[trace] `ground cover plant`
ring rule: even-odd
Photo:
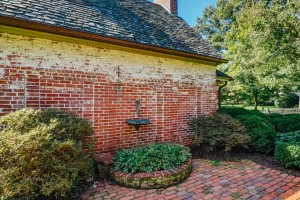
[[[217,148],[222,147],[226,151],[230,151],[233,147],[238,146],[246,146],[250,139],[246,132],[246,130],[242,123],[228,115],[224,114],[217,113],[211,116],[201,116],[192,120],[190,123],[191,128],[195,134],[194,144],[198,146],[202,146],[208,151],[212,151]]]
[[[1,117],[0,123],[6,127],[0,133],[0,199],[62,199],[67,196],[74,198],[79,195],[82,184],[86,178],[90,176],[92,171],[92,165],[93,145],[86,139],[93,134],[93,128],[87,121],[74,115],[61,111],[49,109],[44,111],[31,109],[23,109]]]
[[[300,131],[295,131],[297,132],[293,132],[282,134],[278,137],[276,142],[275,149],[275,153],[274,155],[277,162],[286,167],[294,167],[300,169]]]
[[[185,163],[191,158],[191,154],[188,149],[182,145],[169,143],[170,144],[153,143],[155,144],[146,145],[139,148],[126,149],[118,151],[115,156],[113,160],[115,165],[114,170],[117,171],[122,171],[126,173],[149,172],[164,170],[167,170]]]

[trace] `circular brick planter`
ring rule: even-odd
[[[134,188],[139,189],[165,188],[169,186],[174,185],[183,181],[188,178],[191,172],[192,168],[192,160],[190,159],[184,164],[180,166],[167,170],[157,171],[149,173],[144,173],[130,174],[119,171],[114,172],[112,173],[112,177],[117,184],[122,186]]]

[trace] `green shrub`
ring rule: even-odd
[[[270,122],[271,120],[269,116],[263,113],[258,110],[249,110],[251,116],[252,115],[258,116]]]
[[[300,115],[298,114],[288,114],[284,115],[276,114],[271,114],[270,116],[271,122],[275,127],[278,132],[282,133],[295,131],[300,130]]]
[[[191,156],[191,155],[188,149],[182,145],[174,144],[164,144],[156,143],[137,148],[128,149],[122,150],[117,152],[113,160],[115,165],[114,169],[117,171],[122,171],[126,173],[149,172],[157,171],[162,170],[167,170],[185,163]]]
[[[245,115],[250,114],[250,111],[244,108],[232,107],[233,108],[223,107],[219,109],[218,108],[218,113],[226,114],[231,116],[231,117],[235,118],[241,115]]]
[[[272,113],[267,116],[272,120],[275,118],[283,116],[280,114],[276,113]],[[271,122],[272,122],[272,121],[271,120]]]
[[[280,133],[277,137],[277,140],[275,141],[280,142],[300,142],[300,131],[294,131],[296,132],[292,132],[281,134]]]
[[[268,121],[258,116],[254,115],[242,115],[238,117],[238,118],[246,128],[249,135],[251,139],[249,144],[252,149],[256,151],[268,154],[274,151],[274,144],[276,135],[276,131],[273,125]]]
[[[238,116],[245,115],[255,115],[263,118],[269,121],[270,121],[270,117],[265,114],[257,110],[248,110],[244,108],[232,107],[233,108],[223,107],[219,109],[218,112],[219,113],[227,114],[233,117],[233,118],[237,118]]]
[[[300,169],[300,131],[295,131],[297,132],[293,132],[282,134],[280,134],[277,138],[275,148],[275,153],[274,155],[277,162],[286,167],[295,167]]]
[[[93,128],[89,123],[82,119],[66,112],[53,110],[49,109],[44,111],[31,109],[23,109],[4,116],[0,119],[0,124],[4,124],[5,128],[0,133],[0,199],[52,199],[56,198],[60,199],[67,195],[78,196],[78,189],[86,178],[91,175],[92,157],[93,151],[92,146],[87,140],[88,136],[93,135]]]
[[[295,167],[300,169],[300,142],[297,143],[293,142],[277,142],[275,148],[275,152],[274,156],[277,162],[286,167]]]
[[[212,151],[219,147],[223,147],[226,151],[230,151],[232,147],[239,146],[237,145],[244,146],[250,140],[249,136],[246,134],[246,130],[244,126],[237,120],[228,115],[218,113],[212,116],[201,116],[192,120],[190,123],[191,128],[196,135],[194,140],[194,144],[199,145],[205,147],[207,151]]]

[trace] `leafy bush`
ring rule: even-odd
[[[270,116],[271,122],[275,127],[278,132],[282,133],[295,131],[300,130],[300,115],[298,114],[288,114],[284,115],[276,114],[271,114]]]
[[[276,107],[281,108],[288,108],[295,107],[299,102],[299,98],[296,94],[292,93],[290,94],[286,94],[288,95],[282,96],[277,98],[274,103]]]
[[[137,148],[128,149],[122,150],[117,152],[113,160],[115,165],[114,169],[117,171],[123,171],[126,173],[149,172],[157,171],[162,170],[167,170],[185,163],[191,156],[191,155],[188,149],[182,145],[174,144],[164,144],[156,143]]]
[[[274,155],[277,162],[286,167],[295,167],[300,169],[300,143],[281,142],[279,142],[278,144],[277,142],[275,149],[275,153]]]
[[[231,117],[235,118],[241,115],[246,115],[250,114],[250,111],[244,108],[232,107],[233,108],[223,107],[219,109],[218,108],[218,113],[226,114],[231,116]]]
[[[0,199],[46,199],[61,198],[67,195],[76,195],[77,189],[87,177],[91,175],[92,157],[92,145],[87,141],[87,137],[93,135],[93,128],[89,123],[82,119],[66,112],[48,109],[44,111],[31,109],[23,109],[4,116],[0,119],[0,124],[4,124],[5,129],[0,132]]]
[[[275,148],[275,153],[274,155],[277,162],[286,167],[295,167],[300,169],[300,131],[295,131],[297,132],[293,132],[282,134],[280,134],[277,138],[277,140]]]
[[[211,151],[217,148],[217,147],[221,147],[225,148],[225,151],[230,151],[232,147],[238,146],[239,145],[244,146],[250,139],[248,135],[246,134],[246,130],[244,126],[237,120],[228,115],[218,113],[212,116],[201,116],[197,118],[192,120],[190,124],[191,129],[195,132],[196,136],[193,142],[197,145],[200,145],[205,147],[207,151]]]
[[[251,139],[249,144],[250,146],[253,150],[268,154],[269,153],[273,152],[274,148],[274,144],[276,135],[276,131],[273,125],[268,121],[258,116],[254,115],[242,115],[238,117],[238,118],[246,128],[249,135]]]

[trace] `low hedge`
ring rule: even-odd
[[[248,135],[246,134],[246,130],[242,123],[236,119],[233,118],[229,115],[217,113],[211,116],[201,116],[192,120],[189,125],[195,134],[195,138],[193,142],[195,145],[204,147],[208,151],[212,151],[220,147],[224,148],[226,151],[230,151],[233,147],[238,146],[246,146],[246,145],[250,139]]]
[[[0,133],[0,199],[62,199],[67,196],[74,198],[79,196],[85,179],[92,175],[93,153],[93,145],[86,139],[93,134],[93,129],[91,125],[83,119],[66,112],[48,109],[44,111],[31,109],[23,109],[1,117],[0,123],[6,127]]]
[[[271,120],[269,116],[263,113],[258,110],[249,110],[251,116],[252,115],[258,116],[270,122]]]
[[[292,132],[284,134],[281,134],[277,139],[275,149],[275,153],[274,155],[277,162],[286,167],[295,167],[300,169],[300,131],[295,131],[297,132]]]
[[[250,148],[251,148],[256,151],[263,153],[268,154],[274,151],[274,146],[276,134],[276,131],[273,125],[268,121],[258,116],[254,115],[242,115],[237,118],[237,119],[241,121],[244,126],[245,126],[249,135],[251,139],[249,143]]]
[[[284,115],[276,114],[270,114],[271,123],[273,124],[278,132],[283,133],[295,131],[300,130],[300,114],[288,114]]]
[[[258,116],[268,121],[270,121],[270,119],[267,115],[263,113],[258,110],[248,110],[244,108],[232,107],[233,108],[223,107],[219,109],[218,112],[219,113],[227,114],[233,117],[233,118],[237,118],[242,115],[253,115]]]
[[[244,108],[232,107],[233,108],[223,107],[219,109],[218,108],[218,113],[226,114],[232,116],[230,117],[236,118],[241,115],[249,115],[250,113],[250,111]]]
[[[155,144],[146,145],[139,148],[126,149],[118,151],[113,159],[114,163],[114,171],[122,171],[126,173],[150,172],[163,170],[167,170],[185,163],[191,158],[191,154],[189,151],[189,149],[182,145],[169,143],[170,144],[153,143]]]

